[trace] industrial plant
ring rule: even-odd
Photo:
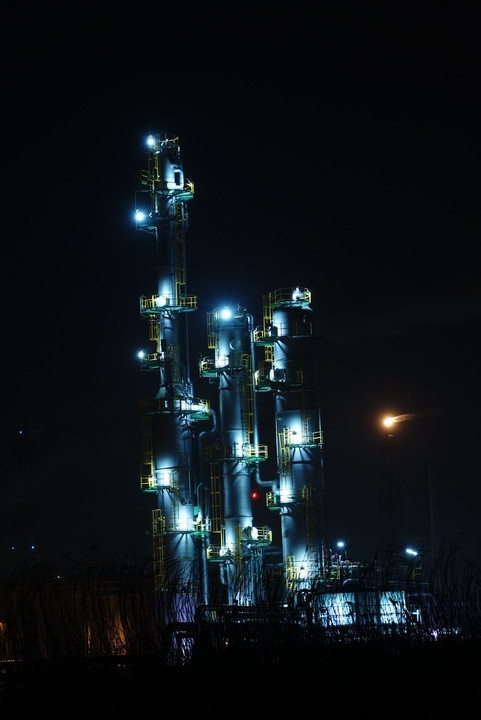
[[[256,666],[280,683],[285,676],[297,691],[315,671],[321,679],[344,677],[347,668],[356,673],[362,662],[379,672],[399,661],[410,682],[410,658],[457,669],[459,653],[479,646],[479,577],[476,569],[458,569],[451,553],[429,557],[413,548],[387,547],[384,555],[362,563],[351,556],[349,545],[328,538],[321,410],[319,347],[310,290],[294,279],[292,286],[273,289],[260,298],[261,317],[257,318],[243,305],[219,305],[199,318],[197,297],[188,293],[186,267],[189,204],[194,196],[194,183],[185,177],[178,137],[161,134],[148,136],[144,169],[135,172],[135,217],[131,229],[152,245],[152,285],[139,299],[139,324],[145,331],[145,345],[139,352],[138,371],[152,388],[149,398],[138,398],[139,492],[147,499],[152,546],[143,564],[96,561],[86,554],[79,564],[22,566],[0,576],[0,695],[16,704],[26,688],[53,695],[63,688],[66,704],[72,701],[71,687],[76,687],[76,701],[92,683],[103,692],[110,715],[113,697],[118,697],[117,710],[126,713],[125,698],[130,693],[132,708],[126,716],[137,716],[141,696],[150,710],[149,690],[162,680],[165,697],[172,677],[197,683],[201,699],[204,686],[221,685],[231,701],[232,682],[215,683],[229,667],[231,679],[248,678]],[[392,466],[392,437],[388,430],[387,477],[391,498],[388,517],[394,538],[396,519]],[[192,322],[205,325],[205,346],[192,362]],[[462,667],[463,680],[470,667],[466,658]],[[158,710],[159,697],[153,694],[152,709]],[[166,675],[166,670],[181,670],[181,676]]]
[[[326,537],[322,428],[320,406],[318,357],[310,290],[300,284],[273,290],[262,298],[263,317],[256,321],[248,309],[239,305],[212,308],[206,318],[206,355],[202,354],[194,373],[189,364],[189,322],[197,308],[197,297],[188,293],[186,270],[188,206],[194,195],[194,183],[185,177],[178,138],[167,134],[148,136],[146,167],[135,175],[136,230],[150,235],[155,247],[155,284],[149,293],[140,297],[140,314],[147,326],[148,347],[139,352],[140,369],[153,375],[153,397],[139,402],[142,430],[141,492],[155,494],[156,504],[152,511],[154,574],[157,590],[172,599],[171,618],[175,624],[197,617],[216,618],[232,611],[253,617],[266,607],[291,608],[323,625],[359,623],[401,623],[418,611],[402,587],[349,559],[340,549],[334,554]],[[252,498],[260,489],[273,522],[260,525]],[[193,386],[201,378],[207,378],[214,391],[209,400],[199,398]],[[271,416],[259,418],[258,409],[260,394],[271,394]],[[403,569],[412,581],[420,570],[413,561]],[[276,442],[269,446],[261,435],[269,425]],[[271,478],[266,476],[267,459],[274,459],[276,469]],[[273,538],[280,536],[278,553]]]
[[[153,293],[140,298],[140,314],[148,323],[149,350],[140,354],[140,369],[156,374],[157,386],[155,397],[142,403],[143,455],[140,476],[141,491],[156,493],[159,502],[152,519],[156,576],[161,588],[183,576],[185,587],[209,604],[213,585],[223,585],[227,602],[248,605],[265,601],[267,590],[263,577],[267,550],[272,541],[272,529],[258,526],[253,516],[252,493],[256,487],[266,487],[268,508],[280,517],[283,571],[287,588],[293,592],[310,586],[326,573],[326,552],[324,532],[322,432],[316,379],[318,375],[310,290],[299,286],[274,290],[263,298],[263,316],[261,324],[242,306],[213,308],[207,318],[207,346],[210,354],[200,358],[197,377],[207,378],[217,389],[217,407],[195,395],[189,362],[188,321],[197,306],[197,298],[188,294],[185,267],[188,204],[194,193],[193,183],[184,177],[178,138],[151,136],[146,169],[136,174],[136,228],[152,235],[156,248],[156,285]],[[267,392],[273,395],[272,415],[277,441],[275,449],[261,443],[256,395]],[[269,453],[275,453],[278,469],[274,479],[263,479],[262,467]]]

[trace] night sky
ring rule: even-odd
[[[198,296],[198,311],[190,316],[192,367],[195,395],[203,398],[211,389],[197,374],[196,359],[207,352],[206,312],[226,302],[240,303],[262,324],[262,296],[271,290],[298,285],[310,288],[319,336],[328,540],[347,539],[352,557],[371,558],[380,544],[379,519],[386,474],[382,418],[387,414],[408,416],[395,426],[394,457],[407,541],[426,549],[430,497],[436,542],[459,545],[471,560],[481,555],[479,450],[481,434],[481,276],[479,264],[480,72],[478,30],[472,3],[445,3],[430,13],[389,2],[389,13],[370,3],[326,3],[321,12],[286,10],[264,19],[234,10],[158,17],[139,24],[83,17],[55,32],[45,11],[26,26],[18,18],[11,22],[12,49],[4,59],[3,148],[4,184],[2,470],[0,490],[0,547],[5,556],[76,560],[90,550],[92,558],[142,560],[151,552],[150,515],[153,499],[140,493],[141,438],[137,402],[156,394],[156,376],[140,373],[135,352],[147,343],[147,327],[139,314],[139,297],[156,291],[151,237],[136,231],[133,220],[135,171],[145,168],[144,139],[148,133],[178,133],[186,176],[196,184],[186,245],[188,293]],[[428,474],[433,492],[425,491]]]

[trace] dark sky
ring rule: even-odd
[[[156,380],[139,372],[135,352],[146,341],[146,327],[138,313],[138,296],[155,291],[155,277],[148,235],[136,232],[132,219],[135,171],[145,167],[144,138],[149,132],[179,134],[185,173],[195,184],[186,248],[188,293],[198,296],[199,308],[191,322],[193,358],[207,353],[206,312],[225,302],[239,302],[261,323],[263,294],[299,284],[310,289],[319,333],[328,530],[330,542],[347,537],[353,556],[369,557],[379,544],[380,494],[386,479],[381,418],[387,413],[411,418],[396,425],[395,460],[407,537],[426,547],[428,507],[426,479],[429,468],[436,541],[460,542],[475,559],[481,552],[479,447],[480,443],[481,275],[479,267],[480,62],[477,24],[471,3],[445,3],[429,12],[390,2],[388,12],[373,4],[325,3],[321,12],[284,10],[261,19],[247,10],[166,15],[136,24],[130,18],[101,20],[81,15],[58,30],[45,12],[29,19],[11,18],[12,49],[4,59],[4,242],[2,472],[0,491],[0,548],[6,553],[13,543],[23,552],[33,543],[45,557],[77,557],[95,545],[96,558],[143,558],[150,553],[150,497],[141,496],[138,475],[141,447],[137,401],[155,395]],[[194,389],[200,398],[208,391],[193,366]]]

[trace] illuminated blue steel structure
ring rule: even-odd
[[[262,588],[259,581],[263,563],[263,548],[271,544],[272,536],[270,528],[253,526],[251,494],[251,475],[257,464],[267,459],[267,446],[256,443],[256,427],[253,366],[254,358],[253,319],[243,307],[222,307],[208,314],[208,346],[215,351],[213,358],[203,357],[199,363],[200,374],[218,385],[219,429],[216,445],[205,448],[205,456],[210,462],[212,495],[219,491],[219,502],[217,506],[222,517],[213,516],[213,526],[218,530],[217,544],[211,544],[208,550],[209,560],[219,563],[219,578],[226,587],[228,602],[242,604],[257,603],[262,597]]]
[[[166,631],[173,653],[180,650],[183,658],[191,653],[199,623],[209,625],[209,635],[223,647],[229,644],[228,622],[233,621],[234,637],[239,637],[239,619],[244,618],[246,638],[254,639],[247,626],[251,620],[259,631],[263,626],[265,607],[273,608],[278,620],[288,616],[293,623],[368,626],[406,622],[405,608],[415,608],[413,597],[400,583],[386,587],[376,570],[333,557],[326,546],[322,428],[320,413],[318,353],[309,289],[299,286],[272,291],[263,297],[263,323],[255,328],[252,316],[241,306],[221,307],[207,314],[208,347],[214,353],[199,360],[199,375],[215,387],[213,396],[217,411],[194,396],[189,367],[188,317],[197,307],[197,298],[186,293],[185,238],[188,222],[187,205],[193,196],[193,186],[184,176],[177,137],[156,135],[150,136],[146,168],[136,175],[136,226],[155,240],[157,286],[152,294],[140,297],[140,315],[148,324],[151,348],[140,356],[140,369],[154,373],[159,383],[154,398],[140,402],[144,451],[140,471],[141,491],[156,494],[156,506],[152,511],[154,575],[157,589],[158,611],[167,622]],[[273,531],[257,524],[251,493],[257,486],[266,490],[267,511],[276,517],[280,545],[272,547]],[[275,470],[273,479],[263,479],[269,449],[258,440],[260,428],[275,438]],[[258,393],[271,393],[272,416],[257,417]],[[410,581],[415,569],[407,568]]]
[[[256,387],[258,391],[272,391],[275,399],[275,412],[278,478],[267,497],[269,508],[280,511],[282,550],[287,587],[294,591],[314,585],[324,574],[327,558],[325,543],[324,505],[323,440],[319,407],[317,345],[314,337],[310,291],[306,288],[295,287],[273,291],[264,297],[264,324],[255,333],[256,343],[265,347],[265,359],[256,374]]]
[[[140,298],[140,315],[148,321],[151,349],[140,358],[141,369],[157,373],[159,383],[156,397],[140,404],[143,431],[142,492],[158,494],[157,507],[153,510],[152,525],[155,576],[160,587],[172,589],[181,582],[182,592],[209,602],[211,581],[223,587],[222,600],[247,606],[265,599],[265,548],[272,544],[272,530],[256,525],[251,500],[252,483],[268,487],[267,508],[279,512],[284,574],[287,590],[294,593],[315,583],[324,571],[325,558],[323,512],[322,435],[318,400],[316,346],[313,341],[310,291],[299,287],[275,291],[264,297],[264,320],[262,329],[254,328],[253,317],[242,306],[218,308],[207,315],[208,345],[214,356],[200,359],[199,374],[217,387],[218,418],[207,402],[195,399],[189,369],[188,314],[197,308],[197,298],[186,294],[185,241],[188,217],[187,204],[193,196],[193,185],[184,177],[177,137],[150,135],[146,169],[136,176],[136,228],[155,237],[157,286],[155,293]],[[277,476],[272,480],[262,480],[261,468],[268,455],[267,446],[258,443],[257,392],[273,392],[277,445]],[[210,419],[210,430],[198,431],[198,422]],[[258,348],[264,348],[264,362],[256,369]],[[209,482],[204,481],[204,461],[210,466]],[[208,446],[202,445],[208,436],[214,441]]]
[[[198,421],[210,419],[208,404],[194,398],[189,367],[187,314],[196,309],[196,298],[186,293],[185,238],[188,221],[187,204],[193,196],[193,186],[184,176],[178,138],[158,135],[148,137],[147,168],[136,174],[136,228],[151,235],[155,238],[157,287],[154,293],[140,298],[140,315],[148,321],[151,349],[140,356],[141,369],[157,373],[158,389],[154,399],[139,403],[142,418],[143,454],[140,475],[142,492],[157,493],[159,506],[153,510],[152,525],[155,575],[160,587],[169,589],[181,584],[184,591],[199,590],[202,543],[198,540],[206,531],[197,502],[197,478],[198,458],[195,426]]]

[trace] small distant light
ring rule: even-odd
[[[145,352],[142,350],[140,350],[137,355],[139,359],[143,359],[145,356]]]
[[[146,216],[146,215],[143,211],[139,210],[136,210],[135,214],[135,218],[137,222],[141,222],[145,220]]]
[[[35,545],[31,545],[30,548],[32,550],[36,549],[35,548]]]
[[[406,554],[413,556],[417,556],[418,554],[418,552],[417,551],[409,547],[405,549]]]
[[[304,296],[304,294],[300,289],[298,286],[293,292],[292,295],[292,300],[295,301]]]
[[[146,143],[149,147],[154,147],[156,143],[156,141],[153,135],[149,135],[147,138]]]

